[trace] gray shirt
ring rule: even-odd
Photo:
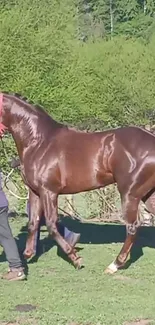
[[[2,174],[0,170],[0,208],[4,207],[8,207],[8,201],[5,194],[2,189]]]

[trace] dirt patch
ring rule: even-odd
[[[131,322],[126,322],[122,325],[150,325],[153,320],[149,319],[138,319],[140,320],[136,320]]]
[[[29,304],[23,304],[15,306],[14,310],[20,312],[29,312],[36,309],[36,306]]]

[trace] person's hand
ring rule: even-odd
[[[12,168],[16,168],[20,166],[20,162],[19,158],[15,159],[17,158],[13,158],[10,163],[10,167]]]

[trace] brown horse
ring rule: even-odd
[[[33,256],[34,237],[37,230],[39,221],[43,212],[46,219],[46,224],[49,232],[78,269],[81,265],[81,261],[76,252],[62,237],[57,230],[56,223],[58,215],[57,208],[58,195],[63,194],[70,194],[100,188],[113,183],[117,183],[118,188],[121,198],[123,215],[126,221],[127,237],[123,246],[115,261],[110,264],[106,270],[107,273],[113,273],[125,264],[127,258],[135,239],[140,222],[138,218],[138,208],[140,200],[149,201],[155,187],[155,137],[149,132],[137,127],[124,127],[101,132],[89,133],[79,131],[68,127],[53,120],[41,107],[30,104],[26,99],[14,94],[8,94],[4,93],[0,95],[0,115],[1,131],[5,126],[12,135],[16,144],[20,160],[23,178],[25,183],[30,189],[31,220],[29,224],[29,232],[25,252],[27,258]],[[152,212],[155,212],[153,205]]]

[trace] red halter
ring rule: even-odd
[[[3,95],[4,94],[0,93],[0,118],[2,115],[3,101]],[[2,137],[6,129],[7,129],[5,125],[1,123],[0,124],[0,137]]]

